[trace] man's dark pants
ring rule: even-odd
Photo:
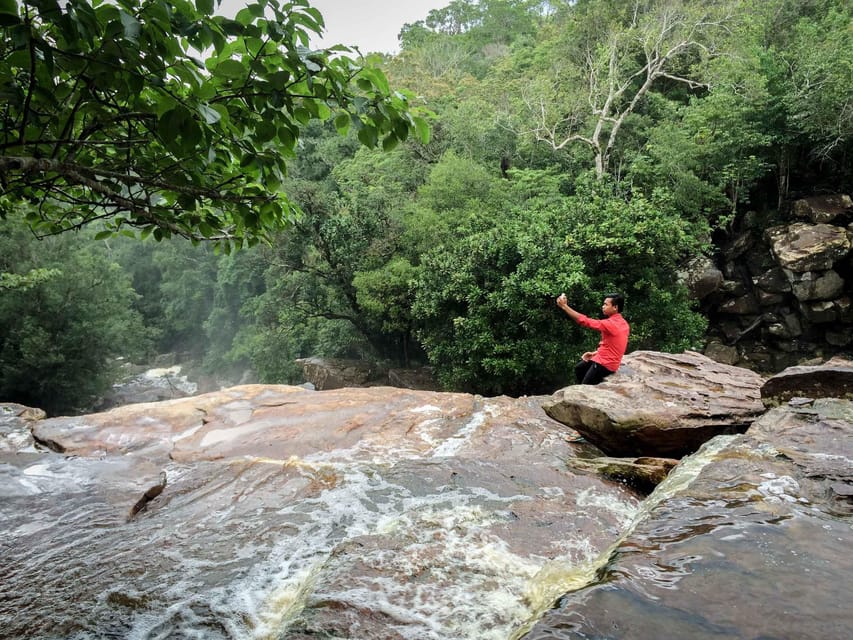
[[[613,372],[609,370],[600,364],[591,360],[582,360],[575,366],[575,371],[576,379],[578,384],[593,385],[597,385]]]

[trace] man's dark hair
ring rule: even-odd
[[[624,298],[621,294],[615,293],[605,294],[604,299],[611,298],[611,304],[616,307],[618,312],[621,313],[623,309],[624,303]]]

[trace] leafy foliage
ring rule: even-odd
[[[214,15],[214,1],[182,2],[125,0],[115,3],[45,0],[0,3],[0,90],[4,106],[0,116],[0,172],[3,176],[5,197],[0,202],[0,215],[6,216],[21,200],[34,204],[27,218],[40,234],[52,234],[102,219],[106,233],[136,228],[159,239],[173,235],[218,241],[225,249],[261,238],[291,222],[297,210],[280,190],[288,159],[294,156],[302,127],[313,119],[332,120],[343,133],[353,128],[361,144],[391,148],[411,134],[429,135],[425,122],[409,111],[409,95],[391,90],[382,71],[343,55],[347,49],[313,51],[307,48],[310,34],[322,30],[323,17],[303,0],[282,4],[275,0],[259,0],[246,6],[232,19]]]
[[[0,397],[44,409],[52,414],[72,411],[86,406],[107,389],[114,379],[116,357],[139,357],[150,345],[150,336],[143,325],[140,315],[132,310],[135,295],[128,277],[118,264],[110,260],[101,246],[88,238],[64,237],[41,242],[34,239],[19,222],[11,219],[0,222],[0,271],[11,277],[25,275],[29,280],[26,285],[0,291]]]
[[[853,68],[848,0],[674,0],[547,2],[519,0],[456,0],[402,30],[400,55],[365,62],[303,48],[321,18],[305,3],[250,5],[233,20],[212,16],[205,3],[69,3],[53,14],[51,0],[30,3],[0,3],[0,76],[5,100],[3,156],[89,164],[81,176],[126,197],[146,198],[141,214],[104,203],[60,211],[61,201],[85,203],[95,191],[57,171],[26,173],[4,160],[4,212],[29,199],[41,208],[31,217],[45,234],[104,216],[109,231],[134,229],[157,236],[223,237],[228,247],[265,236],[272,241],[228,256],[186,243],[122,244],[111,238],[109,256],[123,265],[140,297],[131,302],[162,349],[189,348],[219,372],[251,366],[264,382],[302,382],[295,358],[316,355],[432,364],[447,388],[487,394],[549,392],[568,381],[572,362],[596,343],[598,336],[576,326],[555,308],[554,297],[564,290],[576,308],[594,316],[605,293],[624,292],[633,349],[679,350],[700,345],[705,322],[674,275],[686,260],[711,251],[709,238],[725,238],[751,209],[750,221],[778,219],[780,204],[794,191],[853,190],[851,119]],[[0,268],[0,301],[28,313],[28,295],[83,267],[66,254],[54,262],[29,259],[30,241],[9,244],[10,256]],[[430,109],[428,122],[413,115],[411,95],[389,91],[385,75],[396,85],[411,87]],[[283,234],[280,229],[297,208],[302,213]],[[45,344],[32,324],[32,343]]]
[[[695,344],[705,327],[702,317],[692,311],[684,289],[670,277],[681,260],[696,249],[696,233],[678,215],[670,200],[663,192],[650,200],[638,195],[626,200],[615,185],[585,178],[574,196],[537,198],[497,220],[495,227],[468,236],[452,247],[439,247],[427,256],[416,299],[415,316],[422,323],[420,337],[445,386],[485,393],[540,393],[566,382],[567,364],[589,349],[593,338],[564,319],[553,304],[556,296],[565,291],[576,308],[596,308],[608,292],[621,291],[627,300],[626,317],[632,325],[630,348],[680,349]]]

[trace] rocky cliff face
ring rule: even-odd
[[[848,195],[839,194],[796,200],[775,220],[753,213],[747,215],[740,228],[725,241],[715,259],[698,260],[689,269],[685,279],[711,321],[711,329],[705,354],[725,364],[736,364],[765,372],[776,372],[788,367],[846,352],[853,344],[853,265],[851,261],[853,202]]]

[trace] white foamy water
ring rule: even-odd
[[[449,457],[455,455],[469,440],[474,433],[482,426],[485,421],[486,415],[484,411],[477,411],[457,434],[447,439],[433,450],[432,457]]]

